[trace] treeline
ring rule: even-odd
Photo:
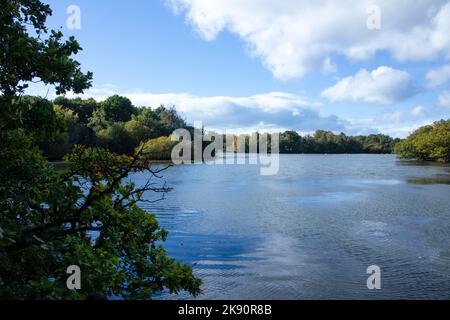
[[[442,120],[435,122],[431,125],[424,126],[416,130],[408,137],[396,145],[395,152],[401,157],[407,159],[414,159],[426,161],[450,162],[450,120]]]
[[[335,134],[329,131],[317,130],[313,135],[301,136],[296,131],[289,131],[285,132],[280,135],[280,153],[301,153],[334,154],[353,153],[388,154],[393,152],[395,144],[401,139],[394,139],[389,136],[381,134],[374,134],[366,136],[348,136],[343,133]]]
[[[59,160],[72,151],[74,145],[96,146],[108,149],[119,154],[132,154],[135,149],[141,142],[145,142],[146,150],[157,160],[170,159],[171,149],[174,144],[169,137],[176,129],[184,128],[193,134],[196,129],[188,125],[175,109],[162,106],[155,108],[134,106],[128,98],[115,95],[101,102],[92,99],[88,99],[59,97],[52,101],[34,97],[24,97],[33,105],[39,105],[53,108],[64,129],[57,134],[48,135],[44,133],[38,138],[38,144],[44,155],[51,160]],[[392,153],[395,145],[399,140],[381,134],[365,136],[348,136],[343,133],[337,134],[328,131],[318,130],[312,135],[300,136],[296,131],[287,131],[280,134],[280,153],[327,153],[331,154],[344,153]],[[209,143],[204,142],[203,148]]]

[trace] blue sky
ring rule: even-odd
[[[84,70],[94,71],[94,86],[84,94],[101,100],[111,94],[127,95],[136,105],[158,106],[161,102],[167,105],[174,104],[188,121],[203,121],[208,129],[237,131],[293,129],[305,134],[319,128],[352,134],[381,132],[403,137],[419,126],[450,116],[450,22],[450,2],[443,0],[420,0],[406,6],[402,0],[365,1],[329,0],[314,1],[226,0],[133,0],[127,1],[47,0],[54,12],[48,22],[51,28],[61,28],[65,36],[74,35],[85,50],[77,56]],[[66,23],[71,14],[66,12],[69,5],[78,5],[81,13],[81,29],[69,30]],[[34,85],[29,93],[46,95],[45,89]],[[367,20],[373,18],[380,24],[367,26]],[[373,3],[380,12],[371,10]]]

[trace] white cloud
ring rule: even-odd
[[[450,108],[450,90],[442,93],[438,98],[438,106],[444,108]]]
[[[202,121],[207,129],[222,132],[226,130],[236,133],[295,130],[302,134],[309,134],[318,129],[330,130],[337,133],[342,132],[351,135],[362,135],[382,133],[401,138],[405,137],[415,129],[422,125],[432,123],[437,115],[419,105],[407,111],[394,111],[379,117],[359,118],[343,118],[336,115],[322,113],[322,103],[314,102],[295,94],[283,92],[272,92],[240,97],[226,96],[199,96],[188,93],[150,93],[138,89],[121,93],[116,86],[107,84],[94,87],[86,91],[84,95],[78,95],[68,94],[67,97],[93,98],[100,101],[114,94],[128,97],[136,106],[158,107],[161,103],[168,107],[174,106],[181,115],[191,124],[195,121]]]
[[[416,106],[411,112],[411,116],[415,118],[424,118],[422,117],[426,116],[426,110],[421,106]]]
[[[111,84],[104,84],[100,85],[97,85],[92,87],[88,89],[89,94],[93,96],[95,96],[101,100],[103,100],[110,96],[114,95],[118,88],[115,85]]]
[[[241,131],[246,128],[265,130],[287,128],[304,131],[311,131],[321,127],[331,130],[339,130],[344,128],[343,122],[338,117],[322,114],[317,108],[317,104],[311,103],[296,95],[280,92],[267,93],[244,97],[219,96],[203,97],[190,94],[173,94],[131,93],[124,94],[137,105],[155,106],[161,104],[168,106],[174,105],[179,113],[184,116],[189,122],[202,121],[206,127],[217,130],[232,129]]]
[[[430,119],[426,119],[406,122],[402,121],[386,121],[386,117],[379,118],[357,119],[349,119],[348,129],[348,133],[356,135],[361,134],[366,135],[374,133],[381,133],[389,135],[393,137],[404,138],[420,127],[433,123],[436,120]],[[403,120],[410,116],[401,113],[401,120]]]
[[[426,76],[427,82],[427,86],[431,88],[434,88],[439,86],[447,82],[450,78],[450,64],[446,64],[438,68],[430,70],[427,74]]]
[[[450,57],[450,38],[447,33],[450,28],[450,2],[446,0],[419,0],[415,1],[393,0],[379,0],[375,2],[381,8],[381,30],[368,30],[366,23],[369,18],[367,8],[374,3],[373,0],[330,0],[310,1],[288,0],[279,1],[267,0],[164,0],[176,14],[184,14],[187,22],[207,41],[214,40],[220,32],[227,31],[237,35],[242,39],[251,55],[260,58],[264,66],[278,78],[285,79],[300,77],[309,71],[321,69],[327,58],[334,54],[343,55],[351,59],[368,59],[378,51],[386,50],[398,61],[431,59],[440,56]]]
[[[399,122],[403,120],[404,118],[404,114],[400,111],[397,111],[384,115],[384,120],[391,122]]]
[[[156,107],[162,104],[169,106],[175,106],[178,112],[191,124],[195,121],[202,121],[209,130],[223,131],[228,130],[235,133],[245,133],[259,131],[274,131],[295,130],[302,134],[309,134],[318,129],[323,129],[333,131],[337,133],[342,132],[351,135],[363,135],[381,133],[387,134],[397,137],[405,137],[414,129],[422,125],[428,124],[441,117],[443,113],[433,114],[419,106],[407,112],[394,112],[375,118],[343,118],[336,115],[322,113],[322,103],[313,102],[295,94],[280,92],[272,92],[249,96],[240,97],[224,96],[198,96],[188,93],[150,93],[137,90],[122,92],[115,86],[110,84],[95,85],[82,95],[66,94],[68,98],[80,97],[85,99],[92,98],[101,101],[114,94],[128,97],[137,106],[145,106]],[[44,96],[48,92],[44,86],[34,90],[33,94]],[[47,95],[47,99],[54,99],[56,95],[53,88]],[[446,101],[450,104],[450,92]],[[399,122],[407,124],[399,127]]]
[[[292,129],[304,132],[311,132],[319,128],[336,131],[345,130],[345,121],[333,115],[324,114],[318,109],[322,104],[315,102],[311,102],[295,94],[280,92],[272,92],[243,97],[221,96],[198,96],[188,93],[150,93],[137,90],[129,92],[118,92],[112,85],[95,86],[86,91],[82,98],[92,97],[98,100],[103,100],[114,93],[127,97],[137,106],[144,106],[155,107],[162,104],[168,107],[175,106],[176,110],[190,123],[201,120],[208,129],[222,131],[226,129],[230,129],[236,132],[252,132],[256,130],[283,130]],[[71,98],[77,95],[66,95]]]
[[[428,114],[424,107],[420,106],[417,106],[410,111],[408,112],[396,111],[389,113],[388,113],[383,116],[383,120],[389,122],[399,122],[412,121],[419,120],[425,118]]]
[[[408,98],[415,94],[416,91],[411,82],[410,76],[407,72],[398,70],[383,66],[376,69],[370,72],[364,69],[359,71],[356,75],[342,79],[333,86],[328,88],[322,92],[322,96],[327,98],[332,101],[350,101],[354,102],[361,101],[371,103],[390,104],[398,102]]]
[[[128,97],[137,106],[145,106],[156,107],[162,104],[166,106],[174,106],[181,115],[191,124],[195,121],[202,121],[207,129],[222,132],[226,130],[239,134],[260,131],[276,131],[295,130],[302,134],[309,134],[318,129],[330,130],[337,133],[342,132],[351,135],[362,135],[381,133],[403,138],[421,125],[432,123],[432,120],[424,119],[428,114],[421,105],[404,112],[396,111],[378,118],[356,119],[338,117],[338,116],[321,112],[321,104],[313,102],[295,94],[282,92],[272,92],[240,97],[226,96],[199,96],[188,93],[152,93],[135,90],[130,92],[116,92],[112,93]],[[115,86],[107,85],[102,85],[89,90],[81,97],[85,98],[92,97],[98,100],[103,100],[111,94],[111,90]],[[405,122],[403,126],[398,125]]]
[[[411,134],[412,133],[420,127],[432,124],[435,121],[429,120],[421,122],[410,124],[402,126],[394,125],[382,125],[377,127],[382,133],[393,136],[394,137],[404,138]]]

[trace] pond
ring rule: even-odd
[[[279,174],[271,176],[262,176],[257,165],[185,165],[173,167],[164,172],[164,179],[173,190],[164,200],[153,204],[141,204],[145,210],[156,214],[161,225],[170,232],[165,247],[171,256],[193,266],[195,274],[204,280],[202,299],[356,299],[450,298],[450,167],[398,161],[394,155],[281,155]],[[381,268],[381,290],[368,290],[366,283],[368,277],[367,268],[374,264]],[[156,299],[184,299],[190,296],[164,293]],[[149,178],[143,174],[137,174],[132,177],[138,184]],[[156,196],[148,193],[149,199]]]

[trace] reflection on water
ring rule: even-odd
[[[450,184],[450,175],[436,175],[429,178],[418,178],[408,179],[408,182],[414,184],[424,185],[439,184]]]
[[[449,164],[448,163],[440,162],[421,161],[417,160],[396,160],[396,164],[399,165],[404,166],[408,166],[427,167],[425,166],[434,167],[441,167],[447,169],[447,172],[449,168]]]
[[[301,299],[350,298],[373,299],[398,298],[450,298],[450,205],[448,184],[411,184],[416,179],[444,178],[450,167],[443,165],[423,165],[400,162],[390,155],[281,155],[280,173],[275,176],[259,176],[259,167],[238,165],[224,166],[195,165],[174,167],[165,172],[167,183],[174,189],[165,200],[151,205],[143,204],[145,209],[156,214],[162,226],[170,232],[165,246],[170,255],[193,266],[195,273],[204,280],[202,299]],[[379,265],[382,271],[382,291],[371,291],[366,288],[367,267],[374,264]],[[157,299],[184,299],[190,297],[183,294],[177,296],[164,293]],[[145,181],[145,176],[138,174],[132,178],[139,183]]]

